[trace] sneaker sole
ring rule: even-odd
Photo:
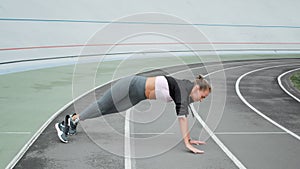
[[[61,142],[62,141],[64,143],[68,143],[68,141],[66,141],[60,136],[64,133],[59,129],[59,123],[56,123],[55,126],[55,128],[57,132],[57,134]]]

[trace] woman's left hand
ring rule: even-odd
[[[206,144],[206,142],[197,140],[190,140],[190,144],[198,145],[202,145]]]

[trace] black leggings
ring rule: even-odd
[[[82,120],[98,117],[102,115],[110,114],[124,111],[131,107],[132,107],[141,101],[146,99],[145,92],[146,77],[140,76],[131,76],[120,79],[116,82],[111,88],[104,93],[104,95],[95,102],[79,113],[79,119]]]

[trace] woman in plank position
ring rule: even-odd
[[[153,77],[133,76],[122,78],[115,83],[110,89],[106,91],[102,97],[78,114],[67,115],[62,123],[56,123],[55,126],[59,138],[63,143],[68,143],[68,135],[76,134],[76,129],[78,122],[83,120],[102,116],[103,115],[120,112],[124,111],[140,102],[141,101],[147,99],[154,99],[169,102],[174,101],[176,106],[175,107],[180,126],[181,131],[186,148],[187,148],[194,153],[205,153],[192,146],[192,144],[205,144],[205,142],[190,139],[190,134],[188,130],[188,126],[187,115],[189,114],[188,109],[189,104],[193,102],[201,101],[208,96],[211,91],[211,86],[200,74],[193,82],[183,79],[183,80],[168,76],[157,76]]]

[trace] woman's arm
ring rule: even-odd
[[[181,134],[182,132],[183,140],[184,142],[186,147],[191,151],[195,153],[201,153],[201,154],[205,152],[200,150],[199,150],[191,145],[190,140],[190,134],[188,130],[188,121],[186,117],[179,117],[178,119],[180,124]]]

